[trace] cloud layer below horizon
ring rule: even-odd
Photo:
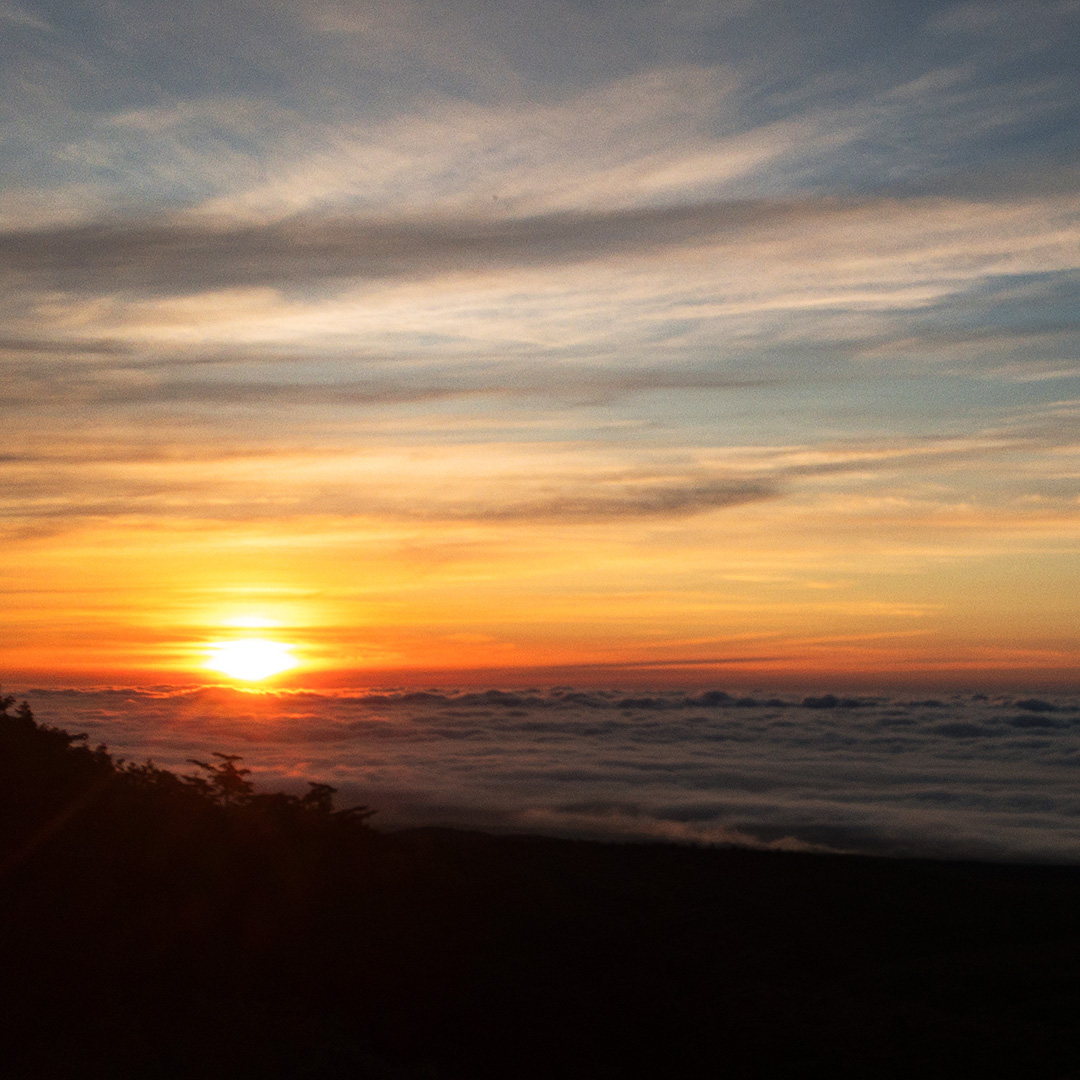
[[[131,761],[153,760],[182,774],[192,771],[188,759],[217,751],[241,754],[262,789],[303,791],[310,780],[336,785],[341,805],[371,804],[385,829],[434,824],[604,839],[663,840],[877,854],[1076,863],[1080,858],[1080,805],[1075,782],[1080,759],[1080,700],[1074,695],[1043,698],[954,694],[937,699],[743,694],[715,691],[608,692],[562,689],[513,691],[370,691],[246,693],[219,686],[28,691],[39,720],[80,731]]]

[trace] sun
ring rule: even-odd
[[[289,645],[271,640],[256,638],[247,638],[214,643],[211,647],[211,654],[205,665],[209,669],[221,672],[232,678],[247,681],[257,681],[293,668],[299,664]]]

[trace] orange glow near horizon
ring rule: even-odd
[[[491,682],[710,684],[751,688],[884,682],[1039,685],[1077,668],[1074,610],[1077,564],[1056,534],[1017,540],[1014,533],[908,529],[901,539],[880,533],[880,520],[855,534],[850,519],[816,518],[804,508],[775,502],[627,531],[619,524],[528,526],[499,522],[402,525],[394,522],[162,523],[137,534],[88,521],[65,533],[11,541],[7,571],[23,585],[7,610],[0,658],[2,682],[59,678],[98,682],[122,671],[131,682],[185,681],[211,670],[246,683],[272,677],[330,685],[453,683],[457,672],[475,683],[489,670]],[[268,642],[245,659],[233,654],[242,640]]]

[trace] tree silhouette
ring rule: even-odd
[[[329,815],[333,810],[333,797],[337,789],[328,784],[308,781],[310,790],[299,800],[308,809],[320,815]]]
[[[253,795],[253,785],[247,778],[252,770],[237,767],[237,763],[243,759],[240,755],[213,752],[213,756],[220,759],[220,763],[210,763],[194,759],[188,761],[209,773],[209,779],[195,775],[184,776],[185,780],[220,805],[228,806],[247,803]]]

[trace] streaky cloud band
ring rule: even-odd
[[[482,217],[379,219],[339,216],[300,216],[264,225],[232,225],[170,220],[156,222],[104,221],[96,224],[0,233],[0,265],[14,280],[27,277],[89,294],[123,291],[152,295],[259,286],[297,287],[317,281],[402,278],[579,262],[619,255],[644,254],[671,247],[691,246],[766,229],[795,230],[823,220],[841,221],[850,215],[889,213],[902,203],[897,199],[819,197],[808,199],[753,199],[600,211],[560,212],[521,218]],[[949,200],[925,198],[905,200],[908,207],[941,209]]]

